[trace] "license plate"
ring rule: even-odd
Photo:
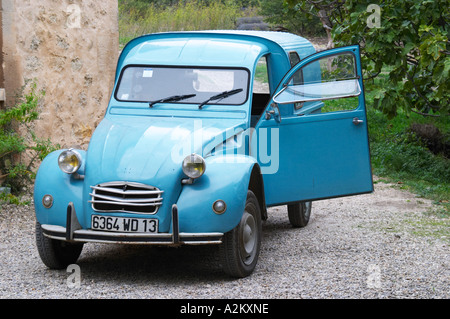
[[[91,228],[94,230],[121,232],[151,233],[158,233],[158,219],[131,218],[117,217],[96,215],[92,215],[91,224]]]

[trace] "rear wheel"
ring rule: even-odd
[[[260,250],[262,233],[261,212],[257,198],[252,191],[248,191],[244,212],[239,224],[231,231],[224,235],[223,242],[220,247],[220,255],[224,272],[231,276],[241,278],[248,276],[252,273],[256,266]]]
[[[82,251],[83,243],[71,243],[63,241],[52,239],[44,236],[43,231],[41,225],[37,221],[36,226],[36,243],[39,254],[41,259],[46,266],[51,269],[65,269],[68,265],[76,263]]]
[[[295,227],[305,227],[308,223],[310,218],[312,206],[312,202],[299,202],[299,203],[288,205],[288,214],[289,220],[292,226]]]

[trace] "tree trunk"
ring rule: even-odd
[[[327,34],[328,41],[327,45],[327,49],[331,49],[334,48],[334,44],[331,31],[332,31],[333,25],[331,21],[330,22],[329,14],[325,11],[327,10],[320,10],[318,13],[318,17],[322,23],[323,26]]]

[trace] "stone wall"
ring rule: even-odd
[[[35,80],[39,89],[45,89],[45,95],[40,106],[40,119],[36,122],[35,131],[39,137],[49,138],[63,147],[78,145],[86,148],[93,131],[103,117],[113,86],[118,54],[118,0],[99,1],[91,0],[1,0],[2,36],[2,58],[3,84],[6,90],[6,105],[14,103],[14,97],[27,82]]]

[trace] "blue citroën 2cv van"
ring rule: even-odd
[[[307,226],[311,210],[311,201],[322,199],[373,192],[366,114],[359,46],[350,46],[319,52],[304,38],[289,33],[267,32],[206,31],[151,34],[134,39],[123,49],[118,62],[113,93],[104,117],[91,138],[88,149],[65,149],[48,154],[39,168],[35,183],[36,238],[38,251],[44,264],[53,269],[63,268],[77,260],[86,242],[168,245],[218,245],[224,271],[233,277],[246,277],[254,271],[259,256],[263,220],[268,219],[268,207],[287,205],[289,222],[295,227]]]

